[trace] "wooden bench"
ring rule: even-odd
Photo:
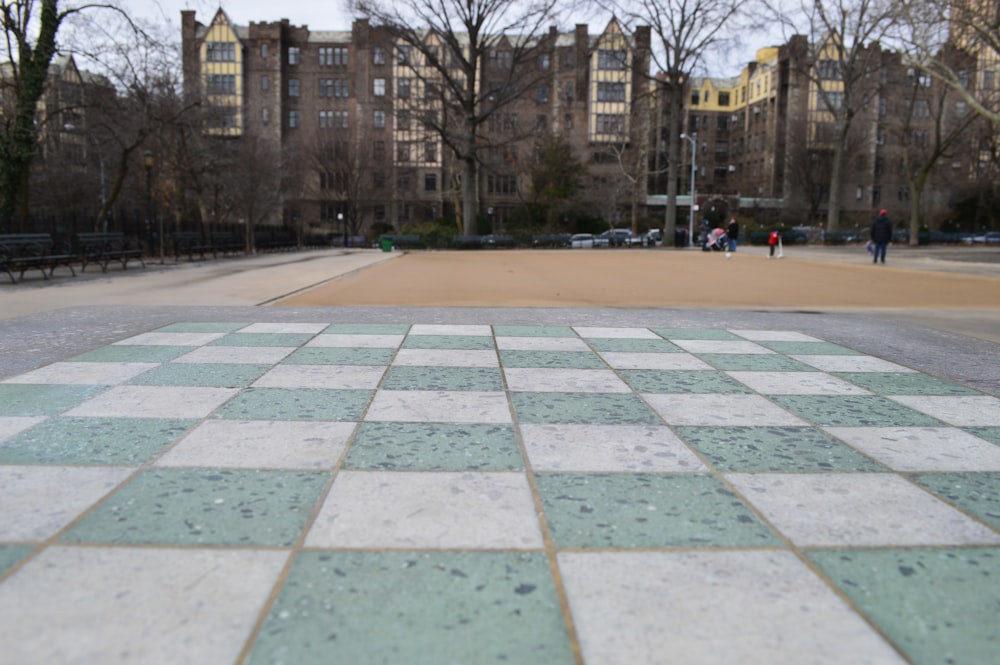
[[[138,260],[144,268],[143,251],[139,245],[134,246],[124,233],[112,232],[98,233],[77,233],[77,240],[82,266],[81,270],[84,272],[88,263],[96,263],[100,265],[103,272],[107,272],[107,266],[112,261],[120,261],[123,270],[127,268],[128,260]]]
[[[209,253],[215,258],[217,253],[209,239],[205,238],[202,233],[197,232],[176,232],[171,235],[171,244],[174,257],[178,260],[181,255],[186,255],[193,261],[196,253],[203,259]]]
[[[8,234],[0,235],[0,268],[7,273],[13,283],[17,282],[13,271],[19,271],[22,281],[26,270],[39,269],[46,280],[53,275],[56,267],[63,266],[68,267],[75,278],[75,271],[70,264],[78,258],[62,244],[57,244],[48,233],[34,233],[32,234]]]

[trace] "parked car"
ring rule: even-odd
[[[582,234],[576,234],[570,237],[570,248],[591,248],[595,246],[595,237],[591,234],[584,233]]]
[[[610,229],[594,237],[595,239],[595,246],[630,246],[633,241],[633,235],[630,229]]]
[[[995,244],[1000,243],[1000,231],[992,231],[984,234],[972,237],[972,243],[977,244]]]
[[[659,229],[652,229],[633,238],[632,242],[632,246],[653,247],[662,245],[662,231]]]

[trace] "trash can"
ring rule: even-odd
[[[381,245],[381,250],[384,252],[388,252],[392,251],[393,247],[393,239],[390,237],[383,236],[380,241]]]

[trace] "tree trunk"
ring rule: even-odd
[[[829,195],[827,217],[827,231],[834,232],[839,230],[840,225],[842,178],[843,180],[843,167],[845,156],[846,137],[850,126],[850,120],[844,113],[838,120],[838,131],[832,161],[829,188]]]
[[[476,235],[478,216],[478,171],[475,158],[471,156],[461,158],[462,170],[462,185],[463,199],[462,204],[463,226],[463,235],[467,237]]]

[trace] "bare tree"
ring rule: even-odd
[[[484,125],[491,116],[516,100],[518,92],[525,90],[524,76],[537,76],[537,67],[532,67],[544,45],[541,40],[545,28],[555,17],[559,0],[530,0],[525,3],[501,0],[348,0],[352,12],[389,30],[401,49],[397,51],[397,64],[408,67],[414,79],[421,82],[424,101],[434,101],[423,108],[437,112],[436,116],[421,118],[426,127],[432,128],[455,157],[461,179],[463,233],[474,236],[479,205],[478,177]],[[490,56],[500,59],[493,68],[489,68]]]

